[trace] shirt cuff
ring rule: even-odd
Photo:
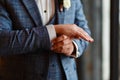
[[[78,58],[80,56],[80,52],[78,51],[78,47],[76,43],[74,42],[76,41],[72,41],[74,45],[75,49],[75,51],[71,56],[71,57]]]
[[[56,39],[56,33],[55,29],[53,25],[47,25],[46,28],[47,28],[50,40],[51,42],[55,37]]]

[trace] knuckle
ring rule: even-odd
[[[62,35],[62,39],[65,39],[66,37],[66,35]]]
[[[66,37],[64,36],[66,35],[62,35],[62,38]]]

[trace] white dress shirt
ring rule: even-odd
[[[56,33],[55,29],[53,25],[46,25],[54,15],[55,11],[55,5],[54,0],[35,0],[37,5],[40,12],[43,25],[45,25],[47,28],[49,34],[50,40],[52,40],[57,37],[56,34]],[[75,57],[77,57],[81,54],[78,52],[78,47],[76,43],[73,41],[74,44],[76,48],[76,54],[71,56]]]
[[[55,6],[54,1],[55,0],[36,0],[36,3],[40,12],[43,25],[45,25],[47,28],[50,38],[50,40],[54,40],[52,39],[56,38],[56,33],[55,29],[53,25],[46,25],[54,15],[55,11],[54,7],[55,9],[54,4]]]

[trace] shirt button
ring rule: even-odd
[[[47,10],[44,10],[44,13],[47,13]]]

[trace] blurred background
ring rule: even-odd
[[[88,21],[88,23],[92,33],[92,36],[95,40],[95,42],[90,44],[89,48],[87,50],[77,61],[78,61],[78,69],[80,80],[111,80],[110,77],[110,0],[82,0],[84,11],[86,15],[86,17]],[[119,55],[119,59],[117,63],[118,64],[120,65],[120,57]],[[119,51],[120,49],[120,36],[119,38]],[[120,11],[120,5],[119,7],[119,13]],[[120,80],[120,73],[119,75],[119,80]],[[120,71],[120,66],[119,68],[119,73]],[[120,31],[119,29],[119,33],[120,35]],[[120,51],[119,54],[120,56]]]

